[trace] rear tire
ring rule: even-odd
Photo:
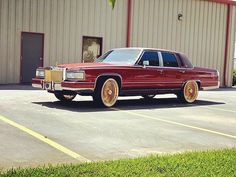
[[[181,100],[182,102],[187,103],[191,103],[195,102],[198,96],[199,90],[199,89],[198,85],[196,81],[189,81],[187,82],[186,82],[181,92],[177,94],[177,98]]]
[[[97,85],[93,98],[94,102],[99,106],[107,107],[111,107],[115,105],[117,101],[119,94],[119,86],[116,80],[112,78],[109,78],[105,80],[101,80],[101,82]]]
[[[77,94],[76,93],[72,94],[64,94],[61,92],[55,92],[54,94],[57,99],[63,102],[70,102],[75,98]]]

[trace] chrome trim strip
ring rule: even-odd
[[[92,88],[74,88],[66,87],[62,87],[62,90],[66,90],[79,91],[84,91],[89,90],[94,91],[94,89]]]
[[[143,51],[145,50],[141,49],[140,48],[140,52],[134,63],[134,65],[140,60],[142,55],[143,55]]]
[[[215,83],[216,81],[208,81],[204,83]],[[218,81],[219,82],[219,81]],[[218,83],[219,84],[219,83]]]
[[[67,68],[63,68],[63,81],[66,80],[66,72]]]
[[[159,67],[164,67],[162,54],[160,53],[162,52],[158,51],[159,63]]]
[[[94,90],[95,90],[97,83],[97,79],[98,81],[99,77],[106,76],[118,76],[120,78],[121,82],[120,88],[121,86],[122,88],[123,81],[122,83],[123,80],[121,75],[120,74],[112,73],[105,73],[103,74],[102,74],[96,77],[94,84]]]
[[[67,83],[74,84],[94,84],[94,82],[90,82],[78,81],[78,82],[71,80],[68,79],[67,81],[63,81]],[[69,81],[70,82],[68,82],[68,81]]]
[[[123,82],[123,84],[182,84],[182,82],[170,82],[172,83],[168,82]]]

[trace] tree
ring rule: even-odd
[[[112,7],[112,9],[114,9],[116,0],[109,0],[109,2]]]

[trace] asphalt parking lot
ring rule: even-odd
[[[110,160],[125,158],[130,158],[154,154],[172,153],[196,150],[200,150],[226,148],[236,147],[236,88],[222,89],[214,91],[201,91],[197,102],[193,104],[183,104],[178,101],[174,95],[156,96],[154,100],[146,102],[140,97],[126,97],[120,98],[117,105],[111,109],[96,108],[90,97],[85,97],[77,96],[75,100],[69,104],[61,104],[53,95],[41,90],[36,90],[29,86],[0,86],[0,169],[4,169],[21,166],[21,167],[43,165],[43,164],[74,163],[89,161]]]

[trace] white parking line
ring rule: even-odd
[[[137,116],[149,119],[158,121],[174,125],[176,125],[192,129],[195,129],[196,130],[205,132],[218,135],[223,136],[229,138],[236,139],[236,136],[234,135],[232,135],[216,131],[204,128],[199,127],[186,124],[177,122],[164,119],[153,117],[155,116],[150,116],[138,113],[135,113],[131,111],[123,110],[115,108],[110,108],[114,110],[123,112],[128,114]]]

